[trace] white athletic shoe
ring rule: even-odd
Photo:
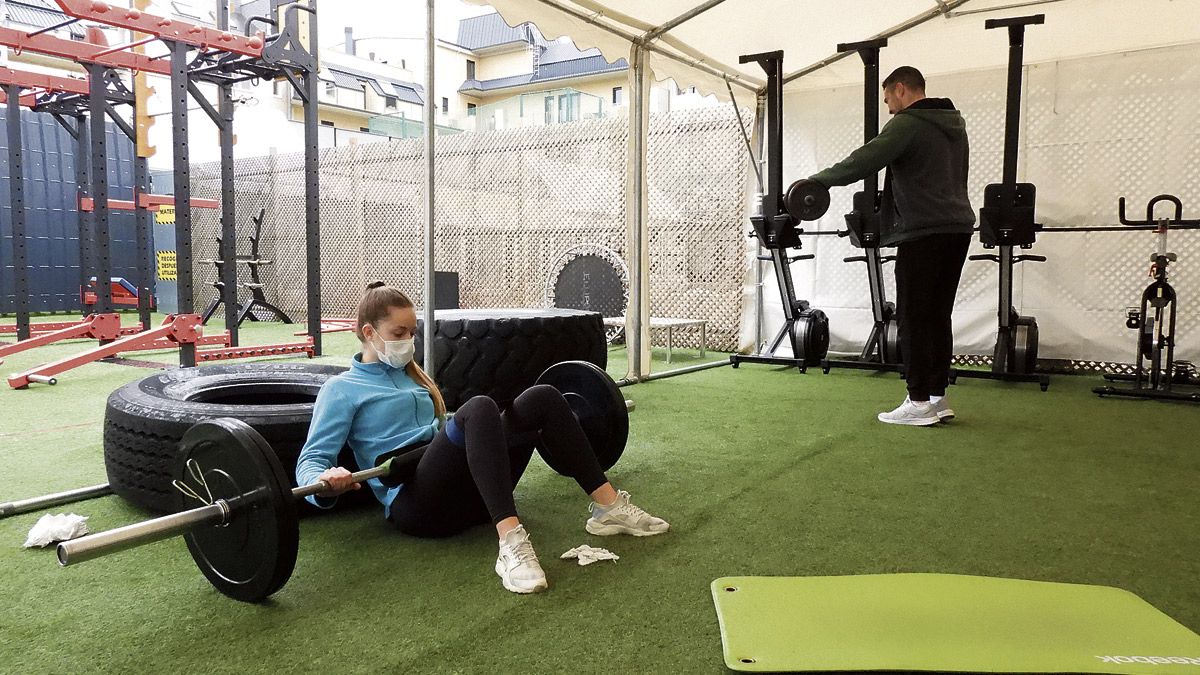
[[[586,522],[585,528],[588,533],[599,536],[607,536],[617,534],[628,534],[639,537],[656,535],[669,531],[669,524],[665,520],[653,516],[630,502],[630,494],[622,490],[617,493],[617,499],[613,504],[606,507],[593,502],[589,508],[592,515]]]
[[[955,414],[946,401],[945,397],[943,397],[938,401],[933,404],[940,422],[947,422],[955,418]]]
[[[495,566],[495,571],[500,576],[504,588],[515,593],[526,594],[545,590],[548,586],[547,580],[524,526],[519,525],[500,539],[498,556]]]
[[[907,396],[905,401],[893,411],[878,414],[877,419],[883,423],[916,426],[928,426],[935,425],[940,421],[935,405],[927,401],[923,402],[913,402]]]

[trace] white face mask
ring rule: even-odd
[[[372,342],[381,361],[392,368],[404,368],[412,361],[415,350],[415,338],[390,341],[380,339],[384,347],[380,348]]]

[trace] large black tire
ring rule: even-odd
[[[543,371],[555,363],[574,360],[587,361],[604,370],[607,363],[607,343],[602,318],[599,313],[565,309],[495,309],[491,310],[447,310],[437,311],[434,342],[436,373],[431,373],[441,389],[448,409],[454,410],[475,395],[490,395],[502,408],[508,406],[515,397],[534,384]],[[423,364],[424,354],[422,326],[418,328],[416,346],[416,360]]]
[[[104,452],[107,475],[114,492],[133,503],[158,512],[174,511],[178,499],[171,484],[178,459],[178,443],[188,429],[199,421],[230,416],[248,423],[271,444],[288,474],[293,475],[296,459],[306,437],[316,396],[321,385],[332,376],[344,371],[344,367],[301,363],[266,363],[258,364],[221,365],[171,370],[125,385],[108,398],[104,430]]]

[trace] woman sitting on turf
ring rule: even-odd
[[[386,507],[388,520],[404,533],[422,537],[450,536],[491,520],[500,539],[495,569],[506,589],[520,594],[545,590],[547,580],[515,508],[513,490],[532,456],[533,446],[509,446],[506,437],[540,430],[539,452],[570,468],[570,474],[592,500],[585,530],[594,535],[630,534],[644,537],[668,531],[668,523],[631,504],[627,492],[615,490],[603,472],[564,396],[548,385],[535,385],[518,396],[503,414],[491,397],[477,396],[464,403],[447,423],[444,401],[436,384],[412,359],[417,321],[413,303],[399,290],[377,281],[369,286],[357,309],[356,333],[363,350],[353,358],[350,370],[327,381],[318,395],[307,441],[299,456],[296,472],[298,486],[327,481],[333,489],[308,499],[318,507],[330,508],[339,494],[361,486],[350,481],[351,471],[335,465],[340,451],[348,443],[360,468],[375,466],[377,458],[398,448],[430,443],[404,484],[390,489],[375,479],[367,482],[377,499]]]

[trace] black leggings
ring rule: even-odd
[[[963,267],[971,239],[971,234],[938,234],[899,244],[895,272],[897,287],[897,310],[901,348],[907,371],[906,378],[909,398],[914,401],[928,401],[931,395],[943,396],[946,390],[953,352],[952,312]]]
[[[466,441],[461,448],[448,435],[445,427],[439,431],[416,466],[413,477],[407,481],[390,506],[388,519],[405,534],[423,537],[441,537],[456,534],[472,526],[517,516],[512,491],[532,458],[536,440],[538,452],[568,472],[585,492],[590,494],[608,481],[585,435],[560,392],[549,385],[536,385],[519,395],[502,415],[492,398],[480,395],[470,399],[455,412],[453,423]]]

